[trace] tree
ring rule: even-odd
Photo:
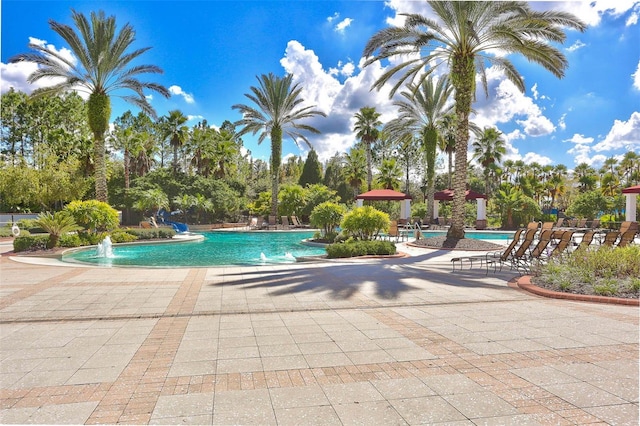
[[[501,137],[502,133],[493,127],[486,127],[481,136],[473,142],[474,156],[482,166],[485,180],[485,193],[489,198],[491,187],[490,185],[492,166],[498,166],[502,158],[502,155],[506,153],[505,141]]]
[[[346,178],[353,190],[354,198],[357,196],[366,177],[367,176],[365,152],[361,149],[354,149],[352,148],[349,153],[345,153],[345,165],[344,172]]]
[[[312,149],[309,153],[303,167],[302,173],[299,180],[299,184],[304,187],[311,184],[319,184],[322,180],[322,167],[318,159],[316,151]]]
[[[77,225],[73,217],[67,211],[60,211],[53,214],[49,212],[45,212],[40,214],[34,223],[49,233],[49,239],[47,243],[47,248],[50,249],[56,247],[61,236],[67,233],[82,230],[81,226]]]
[[[35,53],[20,54],[10,58],[10,62],[26,61],[35,63],[40,66],[28,77],[28,83],[33,83],[43,78],[63,78],[60,83],[38,90],[33,94],[40,96],[77,89],[89,91],[88,108],[88,123],[94,139],[95,185],[97,200],[108,202],[106,166],[105,135],[108,129],[111,110],[111,96],[122,90],[134,91],[134,95],[122,96],[124,100],[137,106],[150,115],[155,117],[155,112],[145,96],[144,90],[148,89],[169,97],[170,93],[164,86],[154,83],[139,81],[138,76],[147,73],[163,73],[159,67],[151,65],[130,65],[134,61],[151,48],[145,48],[128,51],[135,39],[135,32],[132,26],[127,23],[116,32],[115,16],[106,17],[103,11],[90,13],[90,22],[86,16],[72,9],[72,18],[79,33],[70,26],[50,20],[49,24],[53,31],[65,40],[78,61],[74,63],[48,45],[33,42],[28,45]]]
[[[169,111],[169,116],[162,117],[161,121],[162,135],[163,139],[168,139],[173,150],[173,169],[175,174],[178,170],[179,166],[178,155],[178,151],[188,139],[189,135],[189,129],[185,124],[188,119],[181,111],[177,110]]]
[[[400,179],[402,172],[399,166],[398,166],[396,158],[392,158],[383,160],[380,170],[380,172],[376,179],[377,183],[381,185],[384,189],[388,189],[397,190],[400,185]]]
[[[450,78],[455,90],[455,112],[458,120],[456,132],[453,220],[447,236],[458,239],[464,237],[464,212],[469,131],[469,118],[475,93],[476,69],[480,72],[486,94],[488,90],[485,69],[487,63],[503,71],[522,93],[525,89],[523,78],[506,55],[493,55],[497,50],[520,54],[530,61],[540,64],[560,79],[569,64],[564,54],[550,43],[562,43],[567,39],[562,27],[574,28],[583,31],[587,25],[571,14],[557,11],[534,11],[526,2],[456,1],[428,1],[438,20],[415,14],[406,14],[404,27],[392,27],[381,30],[371,37],[364,49],[365,67],[374,63],[399,57],[405,61],[391,67],[374,83],[373,88],[380,89],[397,73],[404,71],[391,90],[391,96],[404,84],[418,79],[418,86],[440,65],[449,66]]]
[[[367,187],[369,192],[372,188],[372,166],[371,145],[378,139],[379,133],[378,127],[383,124],[378,120],[381,114],[376,111],[374,107],[363,107],[355,114],[356,122],[354,129],[357,137],[361,140],[365,147],[367,163]]]
[[[301,131],[320,133],[317,129],[299,121],[318,115],[323,116],[327,115],[311,106],[301,107],[304,100],[300,97],[302,88],[298,83],[292,85],[293,76],[290,74],[282,78],[271,73],[258,77],[259,87],[250,87],[252,94],[245,94],[246,97],[256,104],[257,108],[241,104],[232,105],[232,108],[240,111],[244,117],[233,125],[243,127],[236,135],[240,136],[250,133],[255,134],[260,133],[258,143],[262,143],[268,136],[271,141],[271,190],[272,194],[271,215],[277,215],[279,176],[282,154],[282,143],[283,135],[289,136],[297,145],[299,139],[303,141],[311,148],[311,144]]]
[[[447,188],[452,188],[453,155],[455,152],[456,136],[457,120],[455,114],[449,113],[440,119],[438,131],[440,137],[438,141],[438,146],[440,150],[447,154],[448,163],[447,176]]]
[[[429,76],[419,87],[410,86],[408,91],[402,91],[403,100],[394,102],[398,108],[399,116],[391,121],[386,128],[392,134],[401,135],[408,131],[420,137],[427,164],[427,216],[432,217],[434,198],[434,185],[436,150],[439,138],[438,131],[441,122],[452,110],[449,100],[453,89],[447,77],[440,77],[435,85],[433,77]]]

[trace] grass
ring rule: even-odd
[[[534,269],[533,283],[537,285],[551,290],[581,294],[630,298],[638,298],[640,294],[640,246],[633,245],[622,248],[601,247],[595,250],[580,250],[552,259],[547,264],[542,264]]]

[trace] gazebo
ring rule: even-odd
[[[487,227],[486,212],[486,202],[487,196],[471,190],[466,190],[465,195],[465,200],[477,200],[477,212],[476,229],[484,229]],[[445,189],[445,190],[434,192],[434,198],[433,219],[438,219],[439,201],[453,201],[454,191],[453,189]]]
[[[412,197],[403,193],[389,189],[376,189],[358,195],[356,198],[357,207],[361,207],[364,200],[373,201],[397,201],[401,202],[400,219],[409,219],[411,214],[410,204]]]
[[[625,196],[626,200],[626,212],[625,217],[626,221],[636,221],[636,213],[637,197],[640,192],[640,185],[636,185],[623,189],[622,192]]]

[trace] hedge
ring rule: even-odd
[[[13,242],[14,252],[30,251],[41,250],[46,250],[49,239],[49,234],[39,234],[37,235],[21,235],[15,238]]]
[[[388,241],[382,241],[370,240],[368,241],[350,241],[342,243],[331,244],[326,247],[328,258],[344,258],[368,255],[392,255],[396,253],[396,245]]]

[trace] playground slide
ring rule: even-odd
[[[187,224],[178,222],[168,221],[165,220],[164,223],[172,226],[177,233],[189,232],[188,231],[189,229]]]

